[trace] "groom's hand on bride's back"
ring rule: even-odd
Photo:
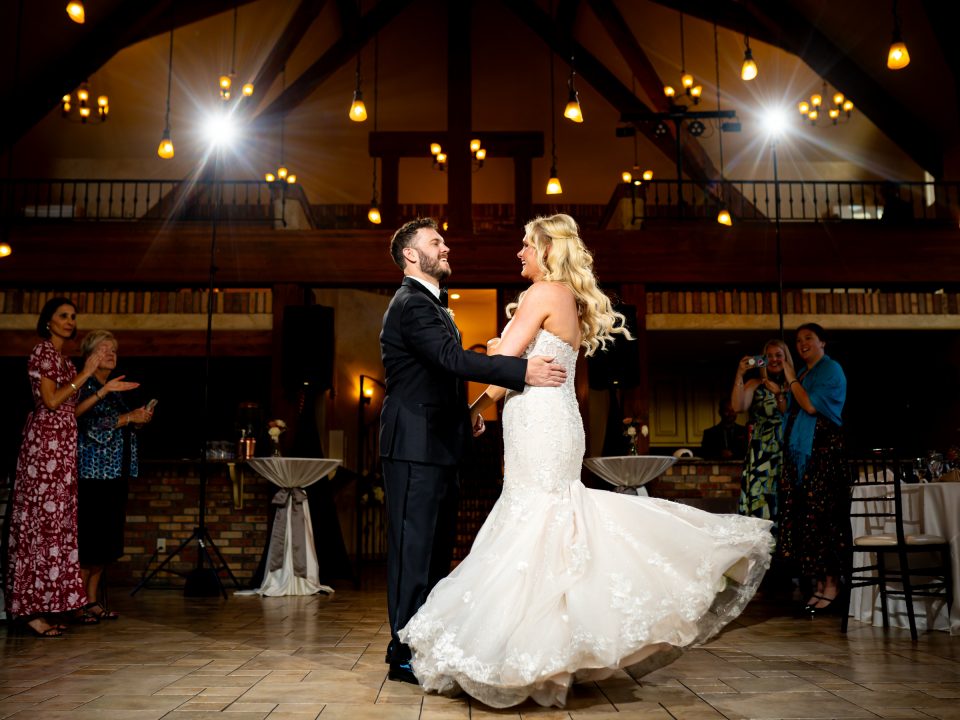
[[[545,387],[558,387],[566,381],[567,372],[565,368],[554,362],[555,358],[551,357],[536,356],[528,360],[525,378],[526,385]]]

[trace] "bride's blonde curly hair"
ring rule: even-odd
[[[581,346],[585,348],[585,355],[592,356],[598,348],[604,349],[607,343],[614,341],[613,334],[622,334],[628,339],[634,339],[625,326],[625,316],[613,310],[610,300],[599,288],[593,269],[593,257],[580,238],[578,225],[570,215],[557,214],[549,217],[539,217],[527,223],[525,227],[526,237],[535,249],[539,265],[543,273],[542,281],[563,283],[573,292],[580,320]],[[507,317],[512,317],[518,303],[507,305]]]

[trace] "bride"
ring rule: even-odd
[[[748,517],[714,515],[668,501],[588,489],[580,481],[585,436],[574,391],[574,370],[579,347],[589,356],[612,340],[615,332],[630,337],[606,296],[597,288],[592,259],[571,216],[561,214],[528,222],[519,256],[522,276],[530,281],[499,341],[491,341],[490,352],[518,356],[554,355],[569,370],[565,384],[557,388],[526,387],[522,393],[489,386],[471,408],[478,427],[480,411],[507,394],[503,414],[505,469],[502,493],[464,561],[433,589],[424,605],[398,634],[413,649],[412,668],[424,689],[451,695],[461,690],[492,707],[510,707],[531,698],[542,705],[563,706],[572,682],[606,678],[622,667],[644,663],[631,674],[647,672],[674,660],[682,649],[707,640],[744,609],[768,566],[772,543],[769,521]]]

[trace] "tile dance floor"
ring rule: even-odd
[[[112,592],[112,606],[123,614],[121,620],[92,627],[71,627],[65,639],[43,640],[0,629],[0,718],[96,720],[159,719],[288,720],[452,720],[502,717],[643,719],[772,718],[960,718],[960,639],[941,632],[926,633],[913,645],[906,630],[884,631],[852,622],[848,636],[840,635],[837,617],[797,618],[783,604],[758,599],[710,645],[689,652],[677,662],[637,681],[623,671],[607,681],[575,686],[564,710],[527,704],[508,710],[493,710],[469,699],[426,696],[415,686],[387,681],[383,655],[388,638],[382,583],[372,581],[359,591],[343,581],[332,596],[268,598],[187,599],[177,590],[144,589],[132,598],[118,588]]]

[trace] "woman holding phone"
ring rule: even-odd
[[[110,611],[99,598],[102,575],[105,565],[123,556],[125,516],[128,478],[138,476],[137,430],[153,418],[152,404],[131,410],[119,394],[111,391],[110,374],[116,369],[118,344],[111,332],[103,330],[93,330],[85,336],[81,348],[85,359],[100,348],[100,362],[95,372],[80,389],[80,399],[94,396],[99,400],[81,413],[78,408],[78,452],[79,478],[78,529],[80,569],[88,600],[82,612],[96,621],[118,619],[117,613]]]
[[[779,340],[770,340],[765,345],[761,356],[742,358],[738,366],[731,394],[731,404],[736,412],[749,411],[749,441],[741,479],[741,491],[738,509],[739,514],[777,521],[777,494],[783,459],[782,442],[782,419],[787,407],[787,394],[785,386],[784,364],[792,365],[791,353],[785,343]],[[752,378],[744,379],[749,373],[758,370]]]

